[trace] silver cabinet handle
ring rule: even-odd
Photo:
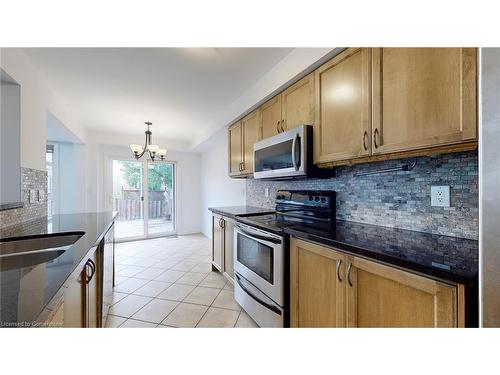
[[[281,121],[281,131],[284,132],[285,131],[284,128],[284,122],[286,121],[282,120]]]
[[[340,276],[340,267],[342,263],[342,260],[339,260],[337,263],[336,271],[337,275],[337,277],[340,283],[342,283],[342,280]]]
[[[350,262],[348,267],[347,274],[348,283],[351,288],[353,285],[351,279],[352,263],[353,262]]]
[[[277,133],[280,133],[280,131],[279,127],[280,121],[278,121],[276,125],[276,126]]]
[[[85,263],[90,267],[91,271],[91,272],[90,276],[87,276],[87,278],[86,283],[89,284],[93,277],[95,273],[96,269],[95,263],[90,259],[87,259],[89,260]]]
[[[223,228],[224,230],[225,226],[225,221],[222,217],[221,220],[221,228]]]
[[[366,139],[368,135],[367,132],[368,131],[365,131],[363,137],[363,146],[365,151],[367,151]]]

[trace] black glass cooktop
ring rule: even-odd
[[[329,219],[314,217],[305,212],[296,212],[284,214],[280,213],[261,215],[257,215],[249,217],[238,217],[236,221],[249,225],[257,227],[264,230],[267,230],[276,234],[283,234],[285,228],[299,226],[306,228],[310,227],[313,228],[328,228],[333,224]]]

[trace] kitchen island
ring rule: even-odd
[[[107,308],[110,303],[113,283],[114,244],[113,225],[117,214],[112,212],[53,215],[51,218],[43,217],[0,230],[1,246],[15,246],[16,242],[23,239],[34,239],[56,237],[65,234],[80,236],[73,244],[61,248],[61,254],[55,258],[36,264],[13,266],[7,257],[0,257],[0,326],[5,327],[59,326],[72,327],[102,326],[107,313]]]

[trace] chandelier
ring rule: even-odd
[[[145,122],[147,129],[145,133],[145,143],[144,147],[138,144],[129,144],[134,156],[137,160],[143,156],[147,151],[152,161],[154,161],[157,156],[163,161],[167,151],[168,150],[161,148],[157,145],[152,144],[152,133],[149,129],[152,124],[151,122]]]

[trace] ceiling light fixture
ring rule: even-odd
[[[152,133],[149,129],[152,124],[151,122],[145,122],[147,129],[145,133],[145,143],[144,147],[138,144],[129,144],[134,156],[137,160],[143,156],[147,150],[150,157],[153,162],[157,156],[162,160],[164,160],[167,150],[162,148],[157,145],[152,144]]]

